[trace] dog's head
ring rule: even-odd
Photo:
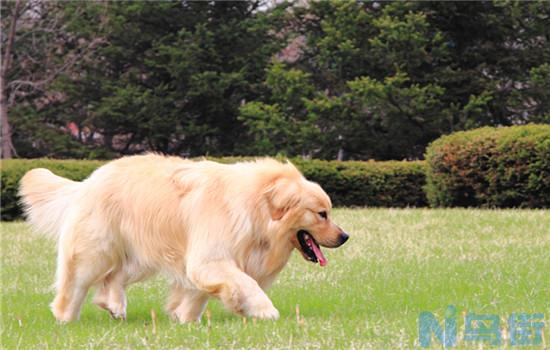
[[[347,241],[350,236],[332,221],[331,214],[332,205],[329,197],[319,185],[309,181],[299,174],[299,176],[283,176],[274,180],[265,193],[271,220],[279,222],[285,229],[286,239],[290,240],[295,248],[299,250],[305,259],[315,263],[319,262],[321,266],[326,265],[327,261],[322,252],[320,246],[331,248],[339,247]]]

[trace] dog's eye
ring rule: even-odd
[[[318,213],[323,219],[327,219],[327,213],[326,211],[322,211]]]

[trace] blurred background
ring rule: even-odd
[[[299,1],[199,2],[183,1],[163,2],[57,1],[19,0],[2,2],[2,55],[1,76],[2,158],[30,158],[41,157],[105,159],[148,151],[185,156],[276,155],[295,157],[348,160],[422,159],[427,145],[441,135],[487,125],[494,126],[550,122],[550,1],[514,2],[510,1],[452,2]]]

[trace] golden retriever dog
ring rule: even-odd
[[[58,256],[56,278],[56,295],[51,307],[55,318],[62,323],[78,319],[81,307],[89,288],[97,287],[94,303],[110,312],[112,317],[124,319],[126,315],[125,287],[161,271],[171,280],[171,290],[167,306],[168,313],[180,322],[198,321],[209,298],[218,297],[226,308],[235,313],[260,319],[278,319],[279,313],[265,292],[286,263],[295,247],[308,260],[324,266],[327,262],[319,246],[338,247],[348,239],[348,235],[331,220],[331,200],[319,185],[309,181],[289,162],[283,163],[270,159],[264,159],[227,165],[209,161],[191,161],[176,157],[149,154],[123,158],[107,163],[82,182],[76,182],[57,176],[45,169],[32,169],[21,180],[20,193],[28,221],[39,231],[57,239]]]

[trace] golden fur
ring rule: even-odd
[[[209,297],[218,297],[230,311],[262,319],[276,319],[280,315],[264,292],[287,262],[293,249],[300,249],[296,236],[297,230],[306,229],[320,245],[331,247],[340,246],[339,236],[344,232],[329,219],[319,218],[318,212],[330,212],[332,202],[320,186],[306,180],[292,164],[268,159],[225,165],[209,161],[191,161],[180,158],[150,154],[121,158],[102,166],[83,182],[76,182],[57,176],[45,169],[32,169],[21,180],[20,194],[30,223],[38,230],[58,239],[58,263],[56,277],[57,294],[51,306],[57,320],[67,322],[78,318],[81,305],[90,287],[98,287],[94,303],[107,310],[116,318],[126,318],[125,287],[161,271],[170,278],[173,285],[166,310],[180,322],[195,321],[199,319]]]

